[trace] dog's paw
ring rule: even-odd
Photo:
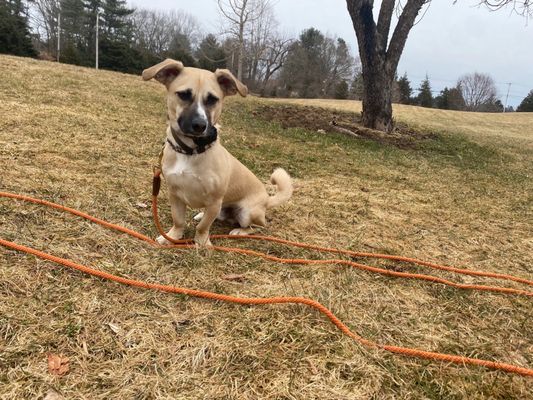
[[[173,227],[167,234],[167,236],[174,240],[178,240],[182,239],[183,235],[183,230],[179,230]],[[161,245],[167,245],[174,244],[168,240],[162,235],[158,237],[157,236],[156,241]]]
[[[199,221],[203,218],[204,214],[204,212],[201,212],[199,213],[192,218],[194,219],[192,220]]]
[[[230,231],[229,235],[248,235],[252,233],[253,232],[251,229],[247,228],[237,228]]]
[[[171,242],[166,239],[165,239],[162,235],[156,238],[156,242],[161,245],[167,245],[172,244]]]
[[[199,248],[212,246],[212,244],[209,238],[209,236],[204,236],[196,235],[194,239],[194,241],[196,245],[196,247],[201,247]]]

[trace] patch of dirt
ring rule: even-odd
[[[424,133],[411,130],[404,125],[397,123],[394,131],[389,134],[379,131],[366,128],[360,124],[360,113],[352,113],[318,107],[304,106],[298,106],[286,104],[277,104],[275,105],[261,105],[252,113],[260,118],[269,121],[277,120],[284,129],[297,127],[314,131],[320,134],[333,133],[340,133],[354,138],[367,139],[405,149],[416,148],[420,141],[435,138],[435,134],[431,133]]]

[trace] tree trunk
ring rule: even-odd
[[[245,22],[242,19],[242,15],[241,18],[239,28],[239,36],[238,38],[239,42],[237,66],[237,79],[242,82],[243,73],[243,69],[244,47],[244,26]]]
[[[363,67],[363,103],[362,122],[365,127],[386,132],[391,132],[393,128],[392,107],[392,83],[393,79],[384,70],[372,71],[366,71]]]
[[[357,39],[362,67],[363,83],[364,87],[363,94],[363,109],[362,122],[365,127],[390,132],[394,129],[392,114],[392,86],[398,63],[406,42],[409,33],[421,8],[428,0],[409,0],[405,2],[392,36],[389,43],[389,34],[393,13],[396,7],[396,0],[382,0],[377,24],[375,23],[373,13],[373,0],[347,0],[348,11],[352,20]]]

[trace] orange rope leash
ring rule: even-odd
[[[0,238],[0,245],[33,255],[80,271],[97,277],[140,288],[151,289],[208,299],[249,305],[294,303],[307,305],[314,308],[323,314],[340,330],[345,334],[363,345],[409,356],[450,362],[463,365],[467,364],[483,366],[490,368],[527,376],[533,376],[533,370],[509,364],[460,356],[431,352],[415,349],[389,345],[382,345],[363,338],[353,332],[327,308],[321,304],[308,298],[298,297],[244,298],[209,292],[135,280],[121,277],[104,272],[28,247],[9,241]],[[421,274],[400,273],[375,267],[371,267],[343,260],[321,260],[285,259],[250,250],[217,246],[211,246],[216,250],[256,256],[278,262],[290,264],[321,264],[328,263],[349,265],[358,268],[389,275],[409,277],[428,280],[453,286],[468,289],[487,290],[532,296],[533,293],[515,289],[476,285],[464,285]],[[152,239],[133,230],[110,223],[74,209],[50,202],[12,193],[0,192],[0,197],[4,197],[26,201],[47,206],[76,215],[101,225],[130,235],[157,247],[170,248],[191,248],[195,246],[188,240],[173,241],[177,244],[166,246],[160,246]],[[471,275],[494,277],[511,280],[531,285],[531,281],[506,275],[496,276],[478,271],[462,270],[450,267],[445,267],[397,256],[378,255],[325,248],[268,237],[254,237],[242,236],[248,239],[266,240],[299,247],[361,257],[373,257],[412,262],[419,264],[460,273],[464,271],[475,272]],[[164,234],[157,216],[157,193],[153,197],[152,208],[158,230]],[[239,236],[216,235],[211,238],[242,238]]]

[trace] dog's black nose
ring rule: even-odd
[[[200,118],[194,118],[192,121],[192,128],[195,133],[199,134],[204,132],[205,131],[207,127],[207,123],[204,119]]]

